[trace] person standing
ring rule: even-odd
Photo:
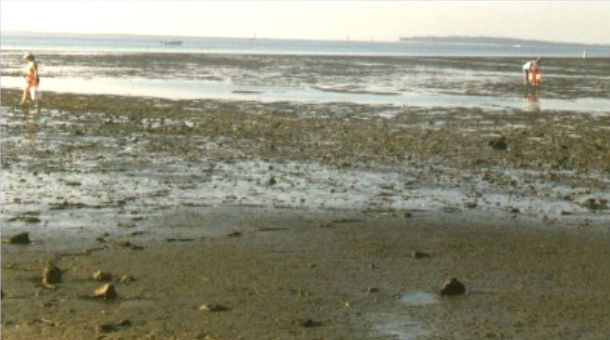
[[[31,97],[31,101],[36,104],[38,104],[39,95],[38,94],[38,88],[40,80],[38,70],[38,65],[33,54],[28,52],[24,55],[22,59],[26,64],[24,72],[24,76],[26,83],[23,92],[21,103],[21,105],[25,105],[29,97]]]

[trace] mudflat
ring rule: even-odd
[[[18,91],[2,90],[2,237],[28,231],[31,244],[2,244],[2,336],[6,339],[422,339],[606,339],[610,331],[610,237],[608,231],[609,156],[607,116],[562,112],[485,112],[460,108],[426,109],[405,107],[390,117],[363,118],[359,113],[375,111],[376,107],[343,103],[309,104],[182,100],[45,93],[41,110],[17,108]],[[94,290],[108,283],[91,278],[98,269],[110,273],[116,298],[93,298]],[[439,296],[443,281],[455,277],[467,287],[465,295]],[[42,273],[49,260],[62,271],[61,282],[43,285]]]

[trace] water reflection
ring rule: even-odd
[[[21,112],[22,112],[24,121],[23,126],[23,137],[22,144],[26,147],[31,148],[35,147],[36,143],[36,137],[39,125],[36,121],[40,114],[40,108],[41,107],[37,106],[33,108],[27,107],[22,107]]]
[[[539,99],[539,94],[538,89],[534,89],[529,91],[526,97],[527,98],[528,106],[528,111],[536,113],[539,113],[541,109]]]

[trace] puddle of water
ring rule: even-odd
[[[401,302],[409,306],[424,306],[434,304],[438,302],[438,296],[435,294],[419,291],[414,292],[410,292],[403,294],[400,298],[400,302]]]
[[[415,340],[426,339],[430,334],[430,330],[426,328],[420,323],[405,315],[400,315],[388,313],[384,313],[382,314],[378,314],[373,317],[373,330],[383,335],[392,337],[393,339],[402,340]]]

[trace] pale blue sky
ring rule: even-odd
[[[94,33],[114,33],[230,37],[286,38],[345,40],[348,36],[353,40],[394,41],[403,36],[443,35],[494,36],[569,42],[610,44],[610,1],[358,1],[260,1],[256,0],[242,1],[79,1],[29,1],[0,0],[0,27],[2,31],[28,31]]]

